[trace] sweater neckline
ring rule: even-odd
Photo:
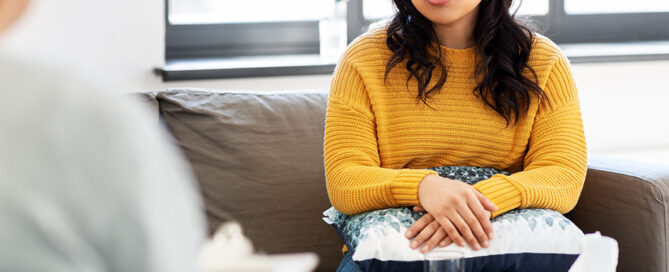
[[[469,66],[469,65],[473,66],[476,64],[477,48],[476,46],[460,49],[446,47],[446,46],[439,44],[441,51],[442,56],[447,60],[447,65]]]

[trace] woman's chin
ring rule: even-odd
[[[458,21],[461,18],[453,17],[441,16],[443,17],[433,18],[428,19],[434,24],[432,25],[441,26],[446,26],[451,25]]]

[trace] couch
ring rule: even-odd
[[[221,223],[228,220],[237,220],[258,251],[267,253],[316,252],[320,260],[318,271],[334,271],[340,261],[342,244],[333,229],[322,221],[322,212],[330,206],[326,190],[323,157],[324,126],[328,91],[289,91],[275,92],[221,91],[181,88],[134,94],[134,100],[148,107],[154,115],[157,123],[166,127],[191,164],[198,180],[203,195],[210,234]],[[667,236],[669,232],[669,170],[667,166],[616,159],[589,153],[586,181],[577,207],[566,215],[586,233],[598,231],[617,240],[619,247],[618,271],[669,271],[669,252]]]

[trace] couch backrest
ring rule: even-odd
[[[225,92],[196,89],[170,89],[149,94],[158,101],[160,116],[192,165],[198,179],[204,197],[210,232],[214,231],[221,222],[232,219],[241,223],[245,234],[252,240],[256,249],[267,253],[316,252],[320,258],[319,271],[334,271],[341,259],[341,243],[333,229],[322,221],[322,212],[330,207],[325,184],[323,148],[325,117],[328,93],[321,91],[269,93],[247,92]]]

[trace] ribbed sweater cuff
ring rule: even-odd
[[[521,192],[509,181],[501,174],[493,176],[472,186],[479,191],[485,196],[494,204],[497,206],[498,210],[492,213],[492,218],[502,214],[513,209],[520,207],[522,199],[521,196]]]
[[[396,178],[392,182],[390,187],[391,187],[392,196],[395,202],[399,206],[413,206],[419,204],[417,192],[417,187],[424,177],[430,174],[440,175],[436,171],[427,169],[402,169]]]

